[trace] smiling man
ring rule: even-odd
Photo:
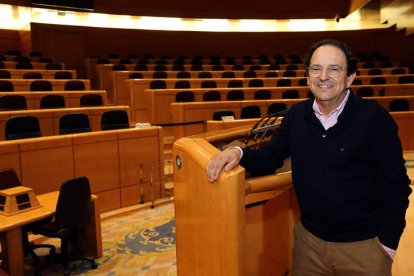
[[[405,225],[405,212],[408,205],[408,197],[411,191],[403,157],[397,127],[389,113],[376,103],[362,99],[354,95],[350,87],[356,74],[356,60],[352,57],[350,49],[343,43],[335,40],[323,40],[313,45],[305,61],[309,85],[314,97],[292,106],[267,145],[259,149],[244,149],[232,147],[212,157],[207,166],[207,175],[210,182],[217,180],[222,170],[228,171],[240,164],[249,172],[256,175],[272,174],[289,155],[292,163],[292,179],[301,212],[300,222],[295,227],[294,275],[370,275],[374,276],[391,275],[392,261]]]

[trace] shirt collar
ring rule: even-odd
[[[327,115],[329,116],[335,113],[336,113],[340,114],[344,108],[347,101],[349,97],[350,91],[348,88],[346,91],[346,95],[340,104],[333,110]],[[324,115],[320,110],[320,108],[316,100],[317,99],[315,99],[312,106],[315,113],[320,114],[318,115],[322,116]]]

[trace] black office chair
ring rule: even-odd
[[[99,94],[85,94],[80,97],[80,105],[81,107],[86,106],[102,106],[103,104],[103,100],[101,95]]]
[[[23,61],[18,61],[20,62],[16,62],[15,67],[15,69],[33,69],[33,66],[31,62]]]
[[[0,92],[10,92],[14,91],[14,86],[12,82],[8,80],[0,80]]]
[[[252,79],[248,81],[248,87],[263,87],[264,85],[264,83],[262,79]]]
[[[202,80],[201,87],[202,88],[217,88],[217,84],[216,81],[212,80],[204,80],[203,82]]]
[[[368,70],[368,75],[382,75],[383,73],[381,69],[379,68],[373,68]]]
[[[147,65],[143,64],[137,64],[136,66],[135,64],[134,70],[137,71],[148,71],[148,69]]]
[[[168,76],[167,72],[163,71],[155,71],[153,74],[153,79],[164,79],[168,78]]]
[[[40,107],[41,109],[54,108],[64,108],[65,106],[65,101],[64,96],[60,95],[46,95],[42,97],[40,101]]]
[[[294,99],[299,98],[299,91],[295,89],[288,89],[284,91],[283,90],[282,97],[284,99]]]
[[[248,70],[250,71],[245,71],[243,74],[243,78],[255,78],[257,77],[257,73],[254,71]]]
[[[372,97],[374,95],[374,91],[372,87],[361,87],[357,89],[356,94],[357,96],[364,97]]]
[[[191,88],[191,85],[189,81],[187,80],[178,80],[177,82],[176,80],[175,87],[176,89],[187,88]]]
[[[185,78],[183,79],[187,78],[191,78],[191,76],[190,72],[186,71],[181,71],[177,72],[176,78]]]
[[[82,250],[82,240],[85,236],[88,224],[91,219],[92,210],[91,191],[89,181],[87,177],[82,176],[73,178],[65,181],[61,186],[54,217],[54,220],[43,224],[37,225],[31,229],[33,233],[52,238],[59,238],[61,241],[61,252],[58,256],[63,265],[65,275],[69,275],[71,271],[70,262],[77,260],[84,260],[89,262],[92,269],[96,269],[98,266],[94,259],[87,257]],[[39,275],[44,268],[48,266],[48,261],[35,268],[35,275]]]
[[[260,100],[271,99],[271,91],[267,89],[262,89],[264,90],[259,90],[254,93],[254,99],[256,100]]]
[[[0,70],[0,79],[11,79],[11,74],[9,70]]]
[[[29,90],[32,91],[51,91],[53,90],[51,81],[46,80],[35,80],[30,83],[30,87]]]
[[[167,87],[167,85],[165,81],[163,80],[154,80],[150,82],[150,87],[148,88],[153,89],[166,89]]]
[[[204,93],[203,96],[203,101],[220,101],[221,99],[221,95],[219,91],[216,91],[212,90],[214,91],[209,91]]]
[[[73,77],[71,72],[69,71],[56,71],[54,75],[54,79],[72,79]]]
[[[124,110],[110,110],[103,112],[101,118],[101,130],[105,130],[122,129],[129,128],[129,124],[128,113]]]
[[[241,64],[235,64],[233,65],[231,70],[234,71],[242,71],[244,70],[244,66]]]
[[[244,92],[241,90],[231,90],[229,91],[228,92],[226,98],[228,100],[244,100]]]
[[[69,134],[76,133],[89,132],[91,131],[88,114],[87,115],[83,113],[71,113],[69,114],[65,114],[60,117],[59,124],[59,133],[62,134]]]
[[[128,76],[129,79],[143,79],[144,77],[142,73],[134,72],[135,73],[130,73]]]
[[[30,138],[37,137],[41,137],[40,125],[37,117],[27,115],[29,116],[15,116],[7,119],[5,126],[5,140],[12,140]]]
[[[46,70],[62,70],[62,65],[58,63],[47,63],[45,67]]]
[[[278,77],[278,73],[273,71],[270,71],[265,73],[265,78],[273,78]]]
[[[261,113],[260,108],[259,106],[251,105],[247,106],[245,106],[241,108],[241,112],[240,117],[242,119],[256,118],[260,118],[261,117]]]
[[[193,102],[195,101],[195,97],[193,92],[191,91],[181,91],[177,93],[176,92],[175,102]]]
[[[126,65],[122,64],[116,64],[112,66],[112,71],[126,71],[127,69]]]
[[[297,75],[296,71],[292,70],[287,70],[283,72],[283,77],[296,77]]]
[[[23,79],[42,79],[43,77],[41,73],[37,72],[27,72],[23,74]]]
[[[410,109],[409,105],[409,101],[406,99],[392,99],[389,105],[389,110],[390,112],[403,111],[409,111]]]
[[[198,73],[198,78],[212,78],[212,73],[210,72],[203,71]]]
[[[185,66],[182,64],[174,64],[171,69],[173,71],[185,71]]]
[[[64,89],[66,91],[74,91],[85,90],[85,86],[84,82],[83,82],[79,80],[69,80],[65,82]]]
[[[287,109],[287,105],[284,103],[273,103],[269,105],[267,110],[267,114],[272,114],[277,113],[283,111]]]
[[[410,83],[414,83],[414,76],[401,76],[400,78],[399,76],[398,83],[401,84]]]
[[[26,98],[22,95],[2,95],[4,96],[0,96],[0,110],[20,110],[27,109],[27,105]]]
[[[370,84],[386,84],[386,78],[384,77],[372,77],[370,81]]]
[[[222,71],[221,78],[235,78],[235,73],[232,71],[224,71],[223,73]]]
[[[235,117],[235,115],[233,111],[229,110],[218,110],[213,113],[213,117],[212,120],[222,120],[222,117],[232,116]]]
[[[287,86],[291,86],[291,80],[289,79],[285,79],[285,78],[283,79],[279,79],[276,84],[276,86],[280,87]]]
[[[236,88],[243,87],[243,81],[238,79],[233,79],[235,80],[229,80],[227,84],[227,87],[230,88]]]

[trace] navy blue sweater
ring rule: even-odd
[[[338,118],[338,123],[326,131],[315,115],[312,106],[314,100],[307,100],[292,106],[279,127],[266,147],[259,149],[245,149],[240,164],[248,171],[256,175],[271,174],[280,166],[286,157],[291,156],[293,182],[301,212],[301,222],[306,229],[323,240],[338,242],[346,242],[362,240],[378,236],[383,245],[396,249],[405,225],[405,212],[408,205],[408,196],[411,192],[410,183],[406,170],[396,124],[388,112],[376,103],[359,98],[351,92],[344,109]]]

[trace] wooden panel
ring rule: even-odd
[[[101,212],[105,212],[121,208],[121,203],[120,190],[118,189],[114,189],[110,190],[94,193],[98,196],[99,200],[99,204]]]
[[[117,137],[116,133],[111,132],[111,133],[102,132],[99,136],[94,135],[94,133],[88,133],[76,135],[73,139],[74,149],[75,175],[79,176],[84,175],[88,177],[90,181],[92,193],[94,193],[119,188],[119,170],[118,147]]]
[[[55,137],[51,138],[40,138],[21,140],[16,140],[15,142],[20,144],[21,167],[22,175],[22,181],[25,185],[33,188],[36,194],[41,194],[59,190],[63,181],[74,176],[74,161],[73,156],[72,141],[70,137]]]

